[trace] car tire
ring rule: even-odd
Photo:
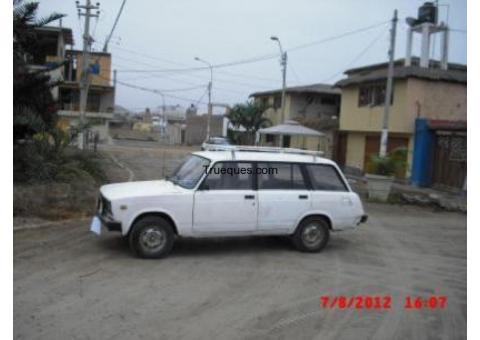
[[[300,223],[295,232],[292,236],[292,240],[295,247],[299,250],[303,252],[318,252],[322,250],[327,244],[329,240],[329,225],[325,218],[317,217],[305,218],[301,223]]]
[[[167,256],[171,250],[173,246],[175,238],[175,234],[172,226],[170,222],[163,218],[158,216],[146,216],[135,222],[130,233],[129,238],[130,247],[137,256],[144,258],[161,258]]]

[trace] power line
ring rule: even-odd
[[[363,57],[366,53],[368,51],[383,37],[386,32],[382,30],[379,35],[374,38],[364,49],[360,51],[360,53],[353,58],[346,66],[342,68],[342,70],[334,74],[329,77],[321,81],[323,82],[328,82],[344,72],[344,70],[348,69],[351,66],[357,61]]]
[[[334,36],[326,38],[309,43],[303,44],[286,50],[289,52],[310,47],[316,45],[336,40],[352,35],[364,32],[383,25],[390,22],[390,20],[386,20],[388,21],[383,21],[376,24],[372,25],[362,28],[354,30],[348,31],[344,33]]]
[[[179,100],[187,101],[188,102],[193,103],[198,102],[196,103],[206,104],[206,103],[193,99],[164,93],[164,91],[156,89],[149,88],[132,84],[117,80],[117,84],[118,84],[131,88],[141,90],[146,92],[150,92],[155,94],[162,95]]]
[[[379,26],[384,25],[390,21],[382,21],[382,22],[372,25],[355,30],[353,30],[337,35],[319,40],[304,44],[293,47],[285,50],[288,52],[290,52],[320,44],[336,40],[352,35],[367,31]],[[214,68],[222,68],[258,62],[276,58],[279,56],[276,54],[267,54],[265,55],[224,63],[217,64],[211,66]],[[203,70],[208,69],[208,67],[192,67],[190,68],[164,69],[160,69],[154,70],[152,69],[148,70],[142,69],[120,70],[118,71],[125,72],[132,72],[136,73],[149,72],[167,73],[178,72],[187,72]]]

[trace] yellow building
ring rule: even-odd
[[[99,131],[101,140],[108,138],[108,121],[113,118],[115,89],[111,83],[111,53],[91,52],[90,57],[89,82],[89,87],[86,110],[86,116],[87,120],[94,130]],[[62,120],[67,120],[70,125],[78,124],[80,116],[80,82],[83,70],[83,60],[82,51],[70,49],[65,51],[65,58],[67,61],[64,71],[64,81],[59,87],[59,103],[60,109],[58,113]]]
[[[414,145],[415,124],[416,118],[424,118],[431,121],[443,121],[450,122],[461,121],[466,122],[467,116],[467,69],[465,65],[449,64],[447,70],[440,69],[438,63],[432,61],[429,68],[418,67],[418,59],[414,58],[411,66],[404,66],[404,60],[396,60],[394,70],[393,95],[390,110],[388,127],[389,131],[388,150],[403,146],[408,147],[409,153],[406,177],[410,175]],[[336,157],[339,164],[361,169],[367,171],[370,157],[379,152],[380,137],[383,121],[387,68],[387,62],[348,70],[344,73],[348,76],[336,84],[342,91],[342,99],[340,113],[340,132]]]
[[[294,120],[305,126],[319,131],[325,133],[326,138],[295,136],[283,136],[283,147],[290,147],[324,151],[327,157],[332,157],[335,134],[338,127],[338,117],[340,105],[340,90],[334,88],[328,84],[313,84],[304,86],[287,87],[286,91],[285,106],[285,114],[284,121]],[[269,108],[265,111],[265,117],[269,119],[273,126],[281,123],[281,97],[282,91],[279,89],[268,91],[256,92],[250,95],[256,103],[259,103]],[[261,137],[260,144],[276,146],[279,144],[279,136],[271,135],[266,135]]]

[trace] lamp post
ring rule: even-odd
[[[282,68],[282,85],[281,106],[281,119],[280,124],[284,123],[285,119],[285,111],[286,89],[286,80],[287,58],[287,54],[283,49],[280,41],[278,37],[274,36],[273,35],[270,39],[274,41],[277,41],[280,51],[281,58],[280,60],[280,64]],[[283,137],[283,135],[281,135],[279,140],[280,146],[282,145]]]
[[[204,60],[197,57],[194,58],[194,59],[207,65],[210,69],[210,81],[208,85],[208,109],[207,122],[206,137],[206,141],[208,141],[210,137],[210,127],[212,112],[212,106],[211,97],[213,78],[213,65],[208,62]]]

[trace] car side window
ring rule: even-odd
[[[258,163],[257,167],[258,181],[258,189],[272,189],[295,190],[306,190],[307,187],[299,164],[283,163],[273,163]]]
[[[206,178],[202,184],[200,189],[217,190],[253,190],[253,168],[251,163],[243,162],[218,162],[210,169]]]
[[[329,165],[324,165],[320,164],[316,165],[310,164],[306,166],[307,170],[312,186],[314,190],[327,191],[349,191],[340,177],[337,170],[333,166]]]

